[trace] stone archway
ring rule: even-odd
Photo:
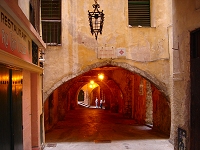
[[[168,94],[166,86],[160,81],[157,78],[150,74],[140,69],[129,64],[123,62],[105,61],[103,62],[98,62],[94,64],[90,65],[89,64],[86,68],[81,71],[77,73],[75,73],[71,75],[67,75],[60,80],[51,87],[51,88],[44,92],[44,101],[48,98],[51,93],[61,85],[66,82],[73,78],[74,78],[95,68],[101,67],[103,66],[110,65],[123,68],[133,73],[135,73],[141,76],[149,81],[155,85],[159,90],[162,93],[168,98]]]
[[[75,109],[79,90],[84,84],[89,82],[90,79],[96,79],[98,73],[102,71],[106,74],[108,78],[104,82],[108,85],[110,85],[110,92],[108,100],[110,107],[110,111],[122,113],[124,117],[131,118],[135,119],[138,123],[142,124],[146,124],[146,109],[147,99],[146,94],[149,89],[152,94],[153,99],[152,101],[153,105],[152,109],[153,121],[153,127],[159,130],[168,134],[170,133],[171,121],[171,112],[169,100],[166,93],[166,87],[159,81],[151,75],[137,68],[125,63],[118,63],[110,61],[110,62],[97,63],[87,67],[82,71],[75,75],[69,77],[65,77],[50,89],[54,91],[59,91],[57,102],[58,102],[59,113],[57,115],[62,121],[65,117],[66,111],[70,110]],[[152,87],[143,92],[143,89],[146,89],[148,80]],[[117,83],[115,87],[114,85],[111,81]],[[112,93],[113,90],[116,94],[115,97]],[[118,90],[116,90],[118,85],[120,85]],[[99,84],[98,82],[102,82],[96,80],[96,83]],[[122,93],[123,96],[121,96],[121,91]]]

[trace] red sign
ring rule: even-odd
[[[23,59],[24,60],[32,63],[32,45],[30,37],[27,34],[14,20],[10,15],[8,15],[0,6],[0,49],[16,56]]]

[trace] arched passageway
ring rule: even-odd
[[[169,136],[170,132],[171,118],[170,106],[169,102],[167,98],[154,84],[143,77],[135,73],[119,67],[108,65],[97,68],[95,68],[66,82],[60,86],[55,90],[53,92],[45,102],[44,108],[45,112],[45,130],[47,131],[53,127],[57,122],[65,120],[67,112],[71,110],[75,110],[78,105],[79,95],[81,90],[84,95],[84,102],[87,106],[87,107],[95,105],[95,100],[96,98],[105,100],[104,106],[106,110],[108,110],[113,113],[117,113],[122,114],[123,117],[131,119],[140,124],[144,125],[144,124],[152,126],[156,130],[160,132],[164,133]],[[103,74],[105,78],[99,81],[98,74]],[[97,85],[93,87],[89,87],[91,80]]]
[[[60,121],[55,125],[53,129],[46,133],[46,146],[45,150],[62,150],[77,150],[81,149],[88,150],[95,150],[99,149],[108,150],[125,150],[129,149],[134,150],[150,150],[148,149],[157,150],[173,150],[173,146],[169,142],[167,136],[158,132],[156,132],[149,127],[144,125],[139,125],[132,119],[124,118],[121,114],[117,113],[113,113],[108,110],[97,109],[95,108],[90,109],[79,106],[75,110],[71,110],[66,113],[66,117],[64,121]]]

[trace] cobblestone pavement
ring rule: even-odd
[[[167,136],[157,132],[146,126],[139,125],[133,120],[129,119],[125,119],[117,113],[112,113],[109,111],[100,109],[82,108],[78,108],[75,110],[69,111],[65,121],[58,122],[54,128],[46,133],[46,142],[44,150],[128,150],[126,149],[133,150],[174,150],[173,145],[169,143]]]

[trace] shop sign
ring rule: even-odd
[[[5,51],[22,59],[29,62],[32,62],[32,48],[31,44],[32,45],[30,37],[28,35],[18,23],[2,8],[0,6],[0,50],[1,50]]]

